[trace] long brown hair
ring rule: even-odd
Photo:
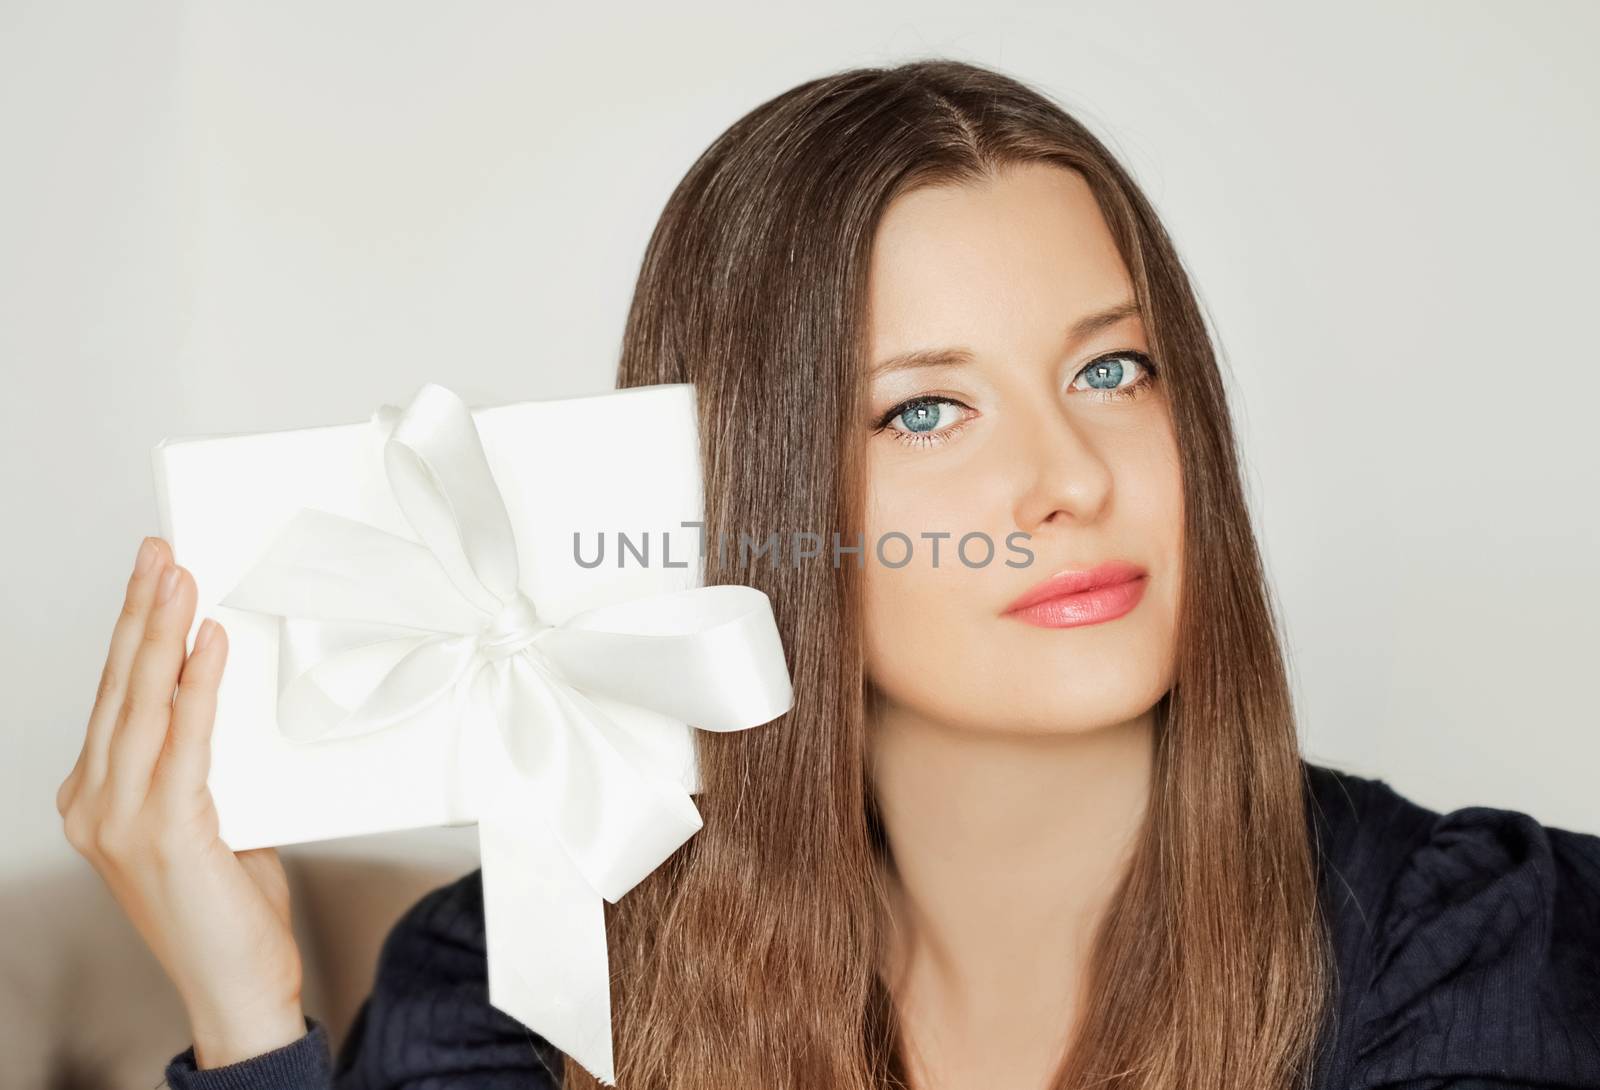
[[[931,58],[888,68],[857,68],[803,83],[745,114],[701,155],[669,198],[644,257],[623,340],[617,386],[693,382],[699,403],[708,542],[816,529],[852,545],[863,531],[862,404],[866,271],[876,225],[890,201],[914,187],[968,183],[1013,163],[1044,162],[1079,172],[1091,187],[1129,270],[1163,380],[1181,454],[1186,509],[1175,684],[1157,706],[1153,784],[1143,836],[1096,939],[1083,1022],[1051,1086],[1286,1088],[1307,1085],[1327,1003],[1331,966],[1303,800],[1303,771],[1272,603],[1248,515],[1222,380],[1199,307],[1173,246],[1143,194],[1100,141],[1058,105],[1010,77],[966,63]],[[769,593],[794,677],[795,706],[775,723],[741,733],[700,734],[704,827],[663,866],[608,910],[619,1088],[857,1090],[906,1085],[892,1002],[879,975],[885,901],[875,862],[884,848],[870,781],[858,570],[850,563],[739,564],[738,549],[706,549],[705,583],[745,582]],[[569,1059],[564,1084],[573,1090],[599,1084]]]

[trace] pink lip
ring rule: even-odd
[[[1006,607],[1004,614],[1034,625],[1046,627],[1069,627],[1111,620],[1128,612],[1138,603],[1147,585],[1146,572],[1139,566],[1121,561],[1110,561],[1085,571],[1068,571],[1057,573],[1025,593]]]

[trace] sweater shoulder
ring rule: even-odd
[[[549,1042],[489,1002],[481,868],[427,892],[401,916],[383,941],[371,991],[358,1013],[337,1062],[337,1074],[352,1085],[395,1086],[430,1080],[457,1079],[450,1085],[498,1086],[515,1072],[525,1086],[558,1087],[562,1056]]]
[[[413,948],[441,946],[458,950],[463,957],[459,967],[470,973],[485,968],[486,947],[484,906],[481,868],[477,868],[456,879],[428,891],[405,911],[387,935],[380,961],[409,961],[407,951]]]
[[[1441,811],[1418,805],[1380,780],[1308,764],[1307,785],[1342,984],[1353,1087],[1466,1076],[1525,1080],[1528,1085],[1600,1085],[1600,836],[1549,826],[1522,811],[1477,805]]]

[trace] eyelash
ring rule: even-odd
[[[934,433],[915,433],[897,430],[889,427],[890,422],[910,408],[932,404],[954,404],[971,411],[971,407],[953,398],[930,395],[918,395],[894,406],[881,416],[875,425],[874,432],[887,431],[900,443],[912,448],[935,446],[948,441],[967,426],[965,420],[945,430]],[[1125,350],[1106,354],[1089,361],[1073,377],[1073,382],[1092,366],[1110,359],[1131,358],[1140,364],[1141,376],[1133,384],[1113,390],[1094,390],[1079,393],[1101,394],[1100,401],[1131,400],[1138,397],[1154,384],[1157,376],[1155,365],[1145,353],[1133,350]]]

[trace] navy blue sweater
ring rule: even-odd
[[[1535,1087],[1600,1088],[1600,837],[1546,826],[1521,812],[1476,806],[1440,813],[1413,804],[1384,783],[1307,762],[1307,815],[1320,849],[1323,907],[1331,926],[1337,960],[1336,1016],[1323,1039],[1314,1086],[1322,1090],[1506,1090]],[[165,1075],[176,1090],[557,1090],[562,1056],[553,1046],[488,1004],[480,870],[427,894],[395,925],[382,948],[373,986],[334,1062],[325,1026],[308,1016],[306,1035],[279,1049],[220,1068],[196,1070],[192,1047],[172,1059]]]

